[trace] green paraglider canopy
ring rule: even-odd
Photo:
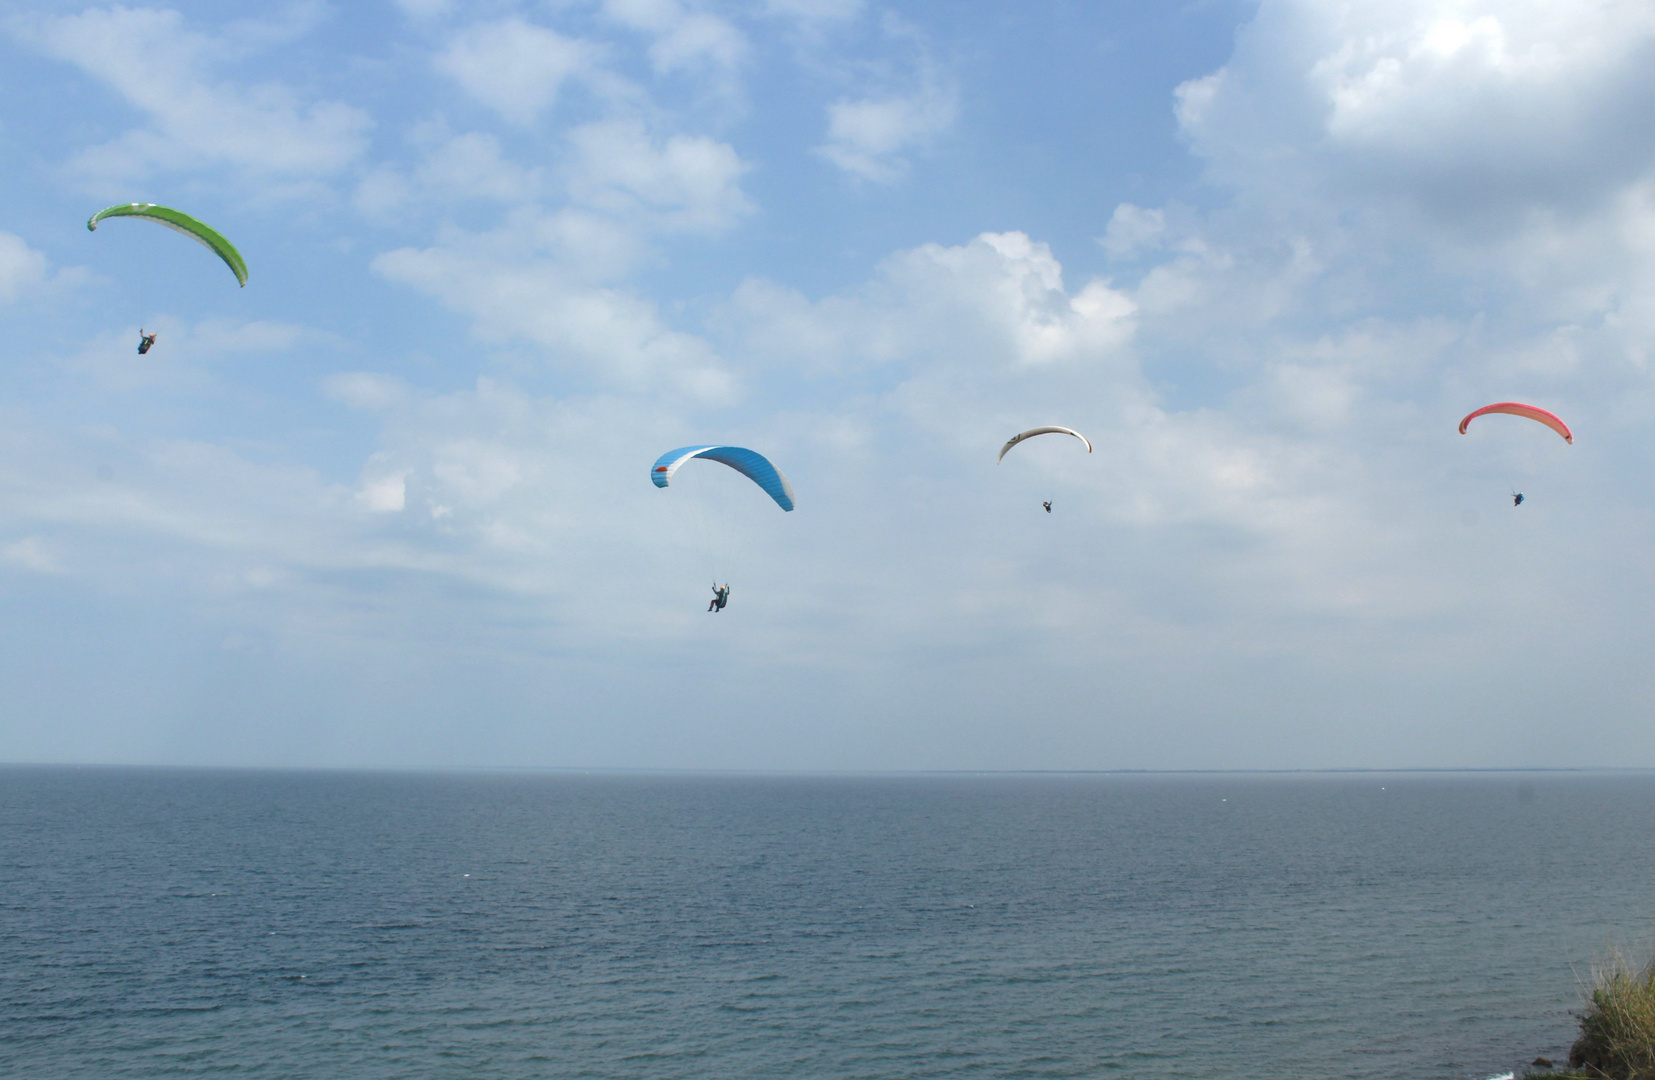
[[[120,217],[134,217],[158,223],[192,238],[215,253],[232,270],[241,286],[245,286],[248,275],[246,263],[235,247],[220,233],[198,220],[177,210],[151,203],[129,203],[109,207],[92,216],[87,226],[90,231],[95,231],[99,222],[107,218]]]

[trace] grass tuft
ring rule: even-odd
[[[1588,1001],[1579,1018],[1581,1034],[1571,1048],[1569,1065],[1588,1077],[1610,1080],[1655,1080],[1655,960],[1634,971],[1624,955],[1618,953],[1594,970]]]

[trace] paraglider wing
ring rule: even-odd
[[[1031,437],[1044,434],[1067,434],[1079,439],[1086,447],[1089,454],[1093,450],[1092,445],[1086,437],[1074,430],[1066,427],[1056,426],[1043,426],[1024,431],[1011,438],[1001,449],[997,461],[1002,460],[1008,451],[1021,442]]]
[[[1460,422],[1459,431],[1463,436],[1472,420],[1482,415],[1496,413],[1514,415],[1536,421],[1552,429],[1572,445],[1573,439],[1572,433],[1562,419],[1549,411],[1530,405],[1514,402],[1500,402],[1477,409],[1468,415]]]
[[[762,489],[785,511],[794,510],[794,495],[788,480],[768,459],[754,451],[740,447],[720,445],[682,447],[668,452],[657,459],[651,471],[651,478],[656,487],[666,488],[677,469],[692,458],[704,458],[725,464],[750,479]]]
[[[158,223],[192,238],[215,253],[232,270],[241,286],[245,286],[248,275],[246,264],[239,252],[222,234],[194,218],[177,210],[150,203],[129,203],[109,207],[92,216],[88,221],[88,231],[95,231],[100,221],[115,217],[134,217]]]

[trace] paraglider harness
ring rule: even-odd
[[[140,334],[140,342],[137,348],[138,355],[142,355],[146,354],[156,341],[156,335],[152,334],[146,334],[141,327]]]
[[[712,588],[715,595],[708,608],[708,612],[722,611],[727,604],[730,588],[728,584],[720,588],[715,583]]]

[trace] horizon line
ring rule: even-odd
[[[462,765],[259,765],[238,764],[67,762],[0,762],[0,769],[110,769],[244,772],[479,773],[534,773],[648,775],[842,777],[957,776],[1181,776],[1466,774],[1510,774],[1655,773],[1655,766],[1350,766],[1242,768],[985,769],[824,769],[610,766]]]

